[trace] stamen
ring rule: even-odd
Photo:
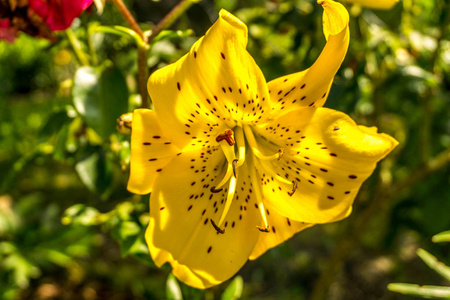
[[[226,173],[221,182],[214,187],[210,188],[211,192],[216,193],[221,191],[222,189],[221,187],[229,180],[232,175],[233,171],[233,168],[231,164],[228,164]]]
[[[229,164],[231,164],[234,159],[235,161],[235,157],[234,144],[230,145],[224,142],[224,140],[223,140],[218,144],[220,145]],[[234,141],[232,142],[234,143]]]
[[[225,233],[225,229],[220,229],[215,223],[212,219],[210,220],[212,225],[216,230],[218,233],[223,234]]]
[[[263,228],[259,226],[256,226],[259,231],[267,233],[270,232],[269,229],[270,228]]]
[[[236,144],[238,149],[238,160],[236,164],[236,167],[238,167],[242,166],[245,160],[246,150],[245,145],[245,141],[244,134],[243,130],[241,126],[236,126],[235,129]]]
[[[292,192],[288,192],[288,195],[291,196],[294,194],[297,188],[297,182],[295,179],[293,182],[292,180],[293,187]]]
[[[224,234],[225,230],[220,228],[224,222],[224,221],[231,206],[231,204],[235,194],[237,182],[237,169],[239,160],[235,158],[233,134],[233,131],[227,129],[224,134],[219,135],[216,139],[221,147],[225,155],[228,162],[227,170],[225,176],[219,184],[215,187],[211,188],[211,192],[222,191],[221,187],[230,179],[227,197],[223,211],[217,226],[212,219],[211,223],[218,233]],[[246,144],[242,144],[242,140],[239,136],[239,140],[241,147]],[[225,141],[229,144],[227,145],[222,141]],[[245,146],[243,155],[245,156]]]
[[[236,177],[232,177],[230,181],[228,194],[227,197],[225,205],[220,219],[218,225],[219,228],[223,223],[228,212],[235,194],[237,179],[236,181]]]
[[[237,177],[236,173],[238,160],[236,159],[234,160],[233,160],[232,164],[234,177]]]
[[[293,184],[293,181],[290,181],[279,175],[270,167],[265,165],[265,163],[261,162],[260,164],[261,166],[267,174],[268,175],[272,177],[278,181],[279,181],[286,184]]]
[[[284,151],[281,147],[276,154],[270,155],[265,155],[260,151],[259,151],[257,143],[254,135],[252,129],[248,126],[244,126],[244,130],[245,132],[246,138],[252,150],[256,157],[262,160],[280,160],[283,155]]]
[[[210,191],[213,193],[218,193],[222,191],[224,189],[222,188],[216,189],[216,187],[211,187]]]
[[[231,177],[233,173],[236,178],[235,172],[236,174],[235,168],[233,165],[233,161],[235,161],[234,143],[234,139],[233,141],[233,145],[229,145],[228,140],[229,142],[228,137],[232,139],[232,135],[233,133],[231,130],[227,129],[224,133],[219,135],[215,140],[219,140],[219,145],[220,145],[225,156],[228,162],[227,170],[225,175],[223,179],[216,186],[211,188],[211,192],[215,193],[221,191],[221,188]],[[227,143],[224,142],[226,141]]]
[[[233,137],[233,131],[229,129],[228,128],[225,132],[216,137],[216,141],[219,142],[223,140],[228,141],[226,142],[230,145],[228,146],[233,146],[235,143]]]
[[[258,206],[260,213],[262,217],[263,224],[264,226],[263,227],[257,226],[258,229],[263,232],[269,232],[269,227],[266,214],[266,211],[264,207],[262,193],[261,189],[261,185],[258,179],[256,172],[256,170],[253,159],[253,155],[249,155],[248,163],[249,167],[251,183],[254,189],[255,193],[256,202]]]

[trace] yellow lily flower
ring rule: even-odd
[[[345,0],[343,1],[347,2],[363,6],[368,8],[388,10],[394,7],[399,1],[400,0]]]
[[[247,26],[226,10],[220,10],[218,21],[192,47],[189,53],[176,62],[153,73],[148,80],[148,88],[155,110],[141,109],[134,111],[131,142],[131,171],[128,188],[132,192],[142,194],[150,193],[150,222],[145,236],[151,255],[158,267],[169,261],[176,277],[183,282],[197,288],[207,288],[229,279],[250,259],[255,259],[271,248],[290,238],[296,233],[315,224],[337,221],[349,215],[353,201],[362,183],[373,172],[377,162],[389,153],[397,143],[391,136],[376,133],[376,129],[359,126],[344,113],[322,107],[326,100],[333,78],[344,58],[349,44],[348,14],[344,7],[335,1],[318,1],[324,8],[323,23],[327,43],[318,59],[309,69],[267,82],[247,50]]]

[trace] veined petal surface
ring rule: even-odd
[[[181,149],[190,142],[192,138],[205,139],[216,136],[224,130],[224,126],[233,127],[236,121],[243,120],[256,123],[261,122],[269,112],[268,105],[268,92],[264,76],[246,49],[247,41],[247,27],[238,19],[223,9],[219,14],[219,18],[203,37],[194,44],[189,53],[176,62],[153,73],[150,77],[148,83],[148,89],[158,115],[164,122],[161,126],[173,136]]]
[[[260,138],[260,144],[264,144],[268,152],[281,148],[286,149],[280,161],[258,161],[256,165],[263,184],[263,190],[267,206],[272,208],[289,219],[309,223],[322,223],[335,221],[346,217],[350,212],[353,201],[363,181],[371,175],[377,163],[397,145],[397,141],[388,135],[376,133],[376,129],[357,125],[353,120],[343,113],[325,108],[300,108],[284,114],[266,125],[255,129],[264,138]],[[298,189],[291,197],[292,185],[277,181],[271,174],[276,174],[289,181],[295,181]]]
[[[144,109],[139,109],[134,111],[132,125],[131,146],[130,177],[128,183],[128,190],[137,194],[146,194],[151,192],[154,180],[168,163],[175,158],[179,151],[177,147],[173,145],[172,141],[162,130],[155,111]]]
[[[255,246],[260,233],[255,226],[260,224],[260,215],[254,206],[255,202],[249,180],[248,170],[245,166],[239,169],[237,185],[239,188],[228,212],[223,226],[225,233],[221,234],[212,226],[211,219],[217,223],[224,208],[228,190],[226,186],[220,193],[211,193],[211,188],[221,180],[224,173],[224,155],[216,148],[211,148],[210,151],[193,150],[189,152],[184,152],[165,167],[156,180],[150,200],[150,222],[146,237],[150,252],[156,264],[160,266],[166,262],[171,263],[175,275],[181,280],[197,288],[206,288],[227,280],[237,272],[247,260]]]
[[[324,7],[323,22],[324,32],[327,42],[321,54],[314,64],[308,69],[304,71],[284,76],[273,80],[268,83],[272,105],[272,113],[277,114],[281,111],[288,111],[300,106],[310,106],[319,107],[323,106],[327,98],[333,79],[344,59],[349,45],[349,15],[345,8],[339,3],[332,1],[318,1]]]
[[[294,221],[277,213],[275,210],[271,210],[267,209],[267,216],[268,222],[270,226],[269,232],[266,233],[262,232],[260,233],[258,241],[254,248],[252,253],[249,258],[251,260],[255,260],[263,254],[268,250],[278,245],[291,238],[295,234],[301,231],[314,225],[314,224],[302,222]]]

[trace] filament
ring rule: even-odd
[[[255,192],[256,202],[259,210],[262,217],[263,225],[263,227],[256,226],[260,231],[267,232],[269,231],[269,227],[265,209],[264,207],[262,193],[261,189],[261,185],[259,181],[256,173],[256,169],[253,160],[253,155],[249,155],[248,164],[249,164],[249,168],[251,183],[253,187]]]
[[[256,157],[262,160],[280,160],[283,154],[283,150],[281,147],[278,151],[278,152],[272,155],[265,155],[260,151],[259,151],[257,143],[254,135],[251,128],[248,125],[244,126],[244,130],[246,137],[247,141]]]

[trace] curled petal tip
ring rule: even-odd
[[[347,29],[349,21],[349,16],[347,11],[343,5],[339,3],[334,1],[324,0],[319,0],[318,2],[324,9],[323,19],[324,31],[326,37],[328,38],[329,35],[334,35],[338,34],[344,30]]]
[[[224,20],[231,25],[237,29],[239,29],[245,32],[245,35],[247,35],[247,27],[242,21],[232,14],[226,10],[225,9],[221,9],[219,13],[219,18],[220,18]]]

